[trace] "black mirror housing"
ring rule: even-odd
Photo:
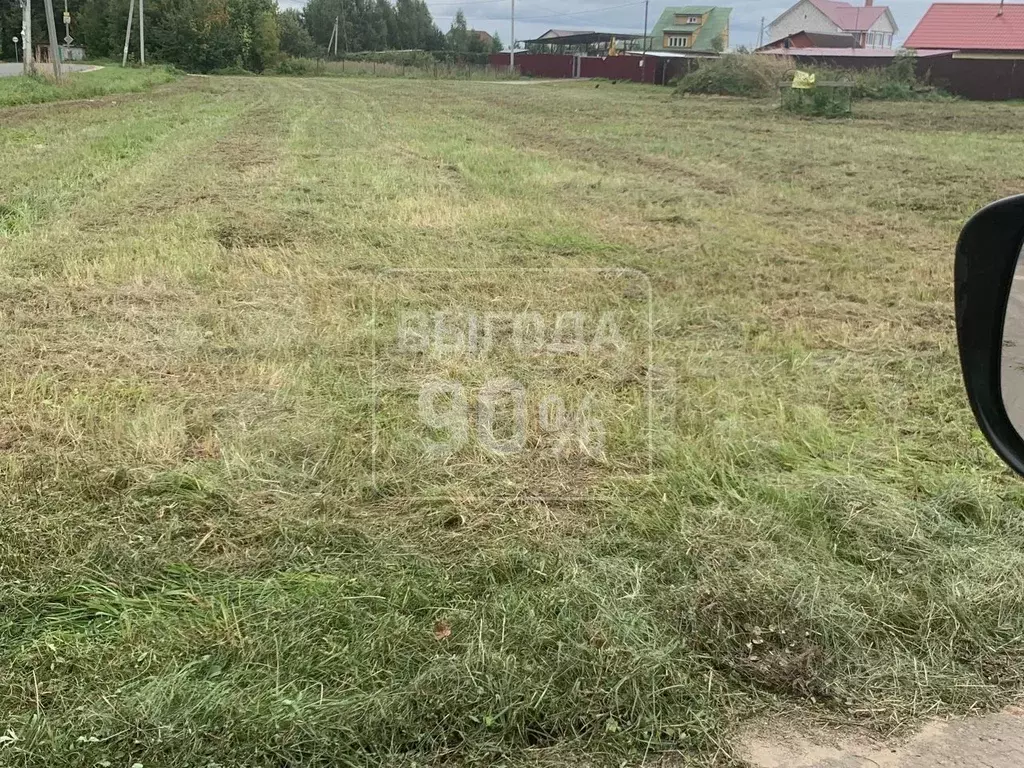
[[[1001,367],[1006,310],[1024,237],[1024,194],[997,201],[982,209],[971,218],[961,232],[956,249],[954,280],[956,324],[960,361],[969,400],[979,427],[997,454],[1017,473],[1024,476],[1024,441],[1011,422],[1004,404],[1001,381]]]

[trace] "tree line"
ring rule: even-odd
[[[303,10],[277,8],[276,0],[145,0],[147,61],[169,63],[190,71],[206,72],[237,67],[260,73],[286,57],[325,57],[336,19],[339,27],[338,56],[355,51],[421,50],[458,55],[501,51],[501,42],[496,33],[490,41],[470,30],[460,9],[447,34],[439,30],[424,0],[310,0]],[[90,59],[121,57],[130,0],[67,0],[74,44],[84,46]],[[21,36],[22,12],[19,0],[0,0],[0,59],[15,59],[13,36]],[[43,0],[33,0],[33,43],[46,44],[46,25]],[[58,38],[65,37],[60,4],[56,1]],[[133,33],[132,53],[137,51],[138,33]]]

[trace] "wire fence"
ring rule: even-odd
[[[492,65],[447,61],[424,61],[413,63],[401,63],[371,60],[359,60],[287,59],[277,67],[276,74],[295,76],[328,76],[341,77],[348,76],[394,78],[487,80],[505,80],[519,78],[518,73],[510,72],[508,67],[497,67]]]

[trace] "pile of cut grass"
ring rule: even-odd
[[[696,68],[681,77],[676,87],[677,94],[690,94],[738,96],[754,98],[762,98],[776,95],[780,85],[795,66],[793,58],[768,55],[735,53],[701,61]]]

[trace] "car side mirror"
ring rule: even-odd
[[[1024,194],[1002,200],[987,206],[972,217],[962,231],[956,249],[955,272],[955,308],[960,361],[969,400],[978,425],[997,454],[1018,474],[1024,475],[1024,261],[1020,259],[1024,236]]]

